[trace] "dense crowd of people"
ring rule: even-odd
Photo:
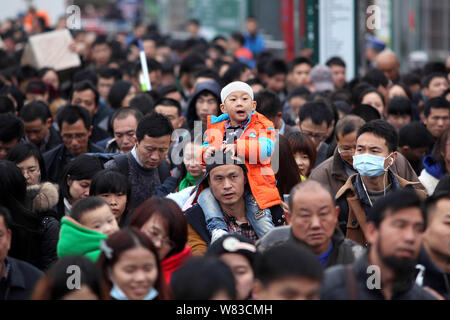
[[[255,18],[248,18],[245,32],[236,32],[207,41],[199,35],[199,21],[189,21],[190,39],[181,41],[160,34],[155,26],[138,21],[131,33],[98,34],[84,30],[72,31],[74,41],[69,48],[81,57],[82,67],[62,72],[49,67],[39,69],[19,63],[29,36],[51,30],[43,18],[36,17],[31,29],[25,29],[21,19],[5,20],[0,27],[4,47],[0,51],[0,300],[33,299],[196,300],[219,299],[241,300],[302,299],[424,299],[450,299],[450,124],[450,56],[446,61],[430,62],[419,69],[400,74],[400,60],[388,48],[375,53],[372,66],[353,79],[346,79],[346,63],[341,57],[331,57],[325,65],[314,64],[309,56],[298,56],[287,62],[266,49]],[[141,40],[152,90],[142,91],[144,73],[138,53]],[[73,270],[79,270],[78,286],[68,285]]]

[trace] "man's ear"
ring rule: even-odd
[[[264,287],[261,281],[255,278],[252,291],[252,299],[257,300],[262,300],[261,293],[263,292],[264,288]]]
[[[252,111],[255,111],[257,106],[257,102],[255,101],[253,101],[252,106]]]
[[[45,123],[45,126],[50,127],[52,123],[52,118],[50,117],[49,119],[48,117]]]
[[[220,105],[220,109],[222,113],[227,113],[226,110],[226,109],[223,103],[221,104]]]
[[[420,114],[420,117],[423,123],[426,125],[426,118],[423,112]]]
[[[367,222],[365,227],[363,231],[364,231],[364,235],[368,243],[373,244],[377,242],[379,231],[373,222]]]
[[[183,117],[185,116],[180,116],[178,122],[179,122],[178,125],[180,129],[182,126],[183,126],[185,118]]]

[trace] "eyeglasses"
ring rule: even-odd
[[[342,150],[339,146],[337,149],[338,149],[339,154],[343,155],[348,154],[354,154],[356,150],[356,147],[344,147]]]
[[[86,133],[78,133],[74,134],[63,134],[62,137],[63,140],[70,141],[74,139],[75,138],[77,140],[81,140],[85,138],[88,134]]]
[[[327,133],[315,133],[308,131],[300,129],[303,134],[311,138],[312,139],[318,139],[323,140],[325,138],[326,134]]]
[[[162,236],[161,234],[153,230],[147,230],[149,231],[144,231],[144,232],[153,242],[158,241],[162,242],[160,243],[168,247],[173,248],[175,245],[176,244],[167,237]]]

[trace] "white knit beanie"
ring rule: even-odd
[[[241,91],[248,93],[251,97],[253,101],[254,97],[254,96],[252,88],[247,84],[243,82],[239,81],[234,81],[225,86],[221,91],[221,99],[223,104],[224,102],[229,95],[234,92]]]

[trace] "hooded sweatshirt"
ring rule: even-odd
[[[107,236],[99,232],[85,227],[70,217],[63,217],[61,220],[61,225],[60,238],[57,247],[57,254],[59,259],[70,255],[83,255],[95,263],[100,255],[101,253],[100,245],[102,240],[106,240]]]

